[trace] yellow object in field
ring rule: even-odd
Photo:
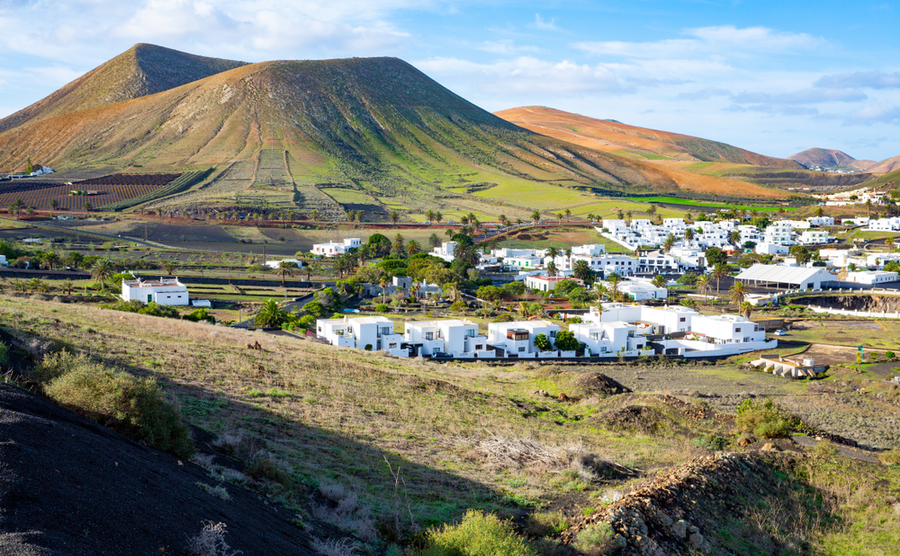
[[[849,271],[847,265],[840,270],[840,271],[838,275],[839,280],[843,281],[846,280]]]

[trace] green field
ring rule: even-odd
[[[738,205],[704,202],[687,199],[673,197],[659,196],[653,197],[631,198],[628,199],[636,202],[638,201],[650,203],[663,203],[702,207],[752,211],[763,212],[775,212],[780,210],[791,211],[797,209],[794,207],[779,207]]]

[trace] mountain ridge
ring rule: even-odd
[[[828,168],[850,168],[862,171],[869,171],[874,166],[878,164],[877,162],[868,160],[858,160],[842,151],[834,149],[827,149],[815,147],[795,154],[788,157],[789,160],[793,160],[801,164],[807,168],[817,167]]]

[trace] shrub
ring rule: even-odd
[[[893,359],[896,357],[895,353],[891,351],[887,351],[884,355],[886,359]]]
[[[737,415],[735,422],[739,430],[743,432],[749,432],[759,437],[768,438],[781,438],[789,436],[792,429],[800,424],[799,418],[791,415],[777,405],[770,399],[745,399],[737,408]]]
[[[463,313],[467,308],[466,303],[462,301],[458,301],[453,303],[450,307],[450,311],[457,313]]]
[[[538,512],[529,516],[525,526],[525,531],[530,535],[537,537],[543,537],[557,534],[567,529],[570,525],[568,518],[563,514],[559,512]]]
[[[289,485],[291,482],[291,477],[285,465],[279,461],[270,453],[264,450],[259,450],[253,457],[246,471],[247,475],[255,479],[259,480],[263,479],[284,485]]]
[[[587,527],[581,530],[577,535],[575,545],[578,549],[587,554],[607,554],[613,552],[618,546],[615,532],[609,523],[599,523]]]
[[[468,510],[459,525],[444,525],[440,530],[434,530],[430,533],[429,546],[417,554],[420,556],[536,556],[535,552],[515,530],[510,522],[501,520],[496,515],[483,513],[476,510]]]
[[[492,321],[496,323],[509,322],[513,322],[514,320],[513,316],[507,313],[504,313],[499,315]]]
[[[389,306],[383,303],[381,303],[375,306],[375,312],[384,313],[388,312],[389,310]]]
[[[154,378],[139,378],[118,370],[114,370],[93,362],[82,356],[74,356],[66,352],[61,352],[55,356],[47,356],[41,366],[40,376],[51,380],[44,387],[47,395],[68,409],[97,421],[113,425],[114,429],[132,438],[143,441],[156,448],[167,451],[184,458],[190,458],[194,451],[193,442],[187,429],[182,423],[177,408],[166,402]]]
[[[214,324],[216,321],[215,317],[209,314],[208,309],[202,308],[193,311],[189,314],[182,317],[183,319],[188,321],[195,322],[206,321]]]
[[[213,521],[207,521],[199,534],[195,537],[188,539],[188,551],[195,556],[235,556],[241,552],[231,552],[229,545],[225,542],[224,537],[226,533],[226,525],[222,523],[213,524]]]
[[[572,332],[567,330],[560,330],[557,335],[555,344],[558,349],[565,351],[573,351],[580,348],[580,342],[577,340]]]
[[[707,449],[711,451],[721,451],[725,449],[729,443],[728,439],[717,435],[710,434],[695,438],[692,442],[695,446]]]

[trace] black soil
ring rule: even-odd
[[[49,401],[11,385],[0,383],[0,554],[96,556],[111,555],[187,554],[187,541],[198,534],[206,521],[227,524],[226,543],[246,556],[257,554],[314,554],[308,535],[290,523],[295,516],[285,509],[269,503],[251,491],[225,483],[230,499],[226,501],[202,491],[197,482],[217,486],[203,468],[131,441],[99,425],[66,411]]]

